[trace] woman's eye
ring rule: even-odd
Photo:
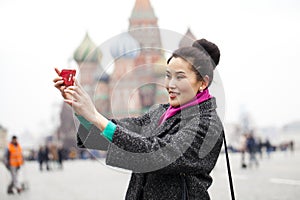
[[[171,76],[168,74],[165,75],[166,78],[170,79]]]
[[[184,78],[184,76],[178,76],[175,78],[179,79],[179,80]]]

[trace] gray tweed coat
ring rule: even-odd
[[[176,114],[159,126],[158,121],[169,105],[165,104],[157,106],[142,116],[137,118],[127,118],[119,120],[112,120],[117,126],[113,137],[113,141],[110,143],[100,135],[100,130],[93,126],[89,132],[84,127],[80,125],[77,135],[78,146],[82,148],[88,148],[102,150],[107,150],[106,164],[130,170],[133,172],[131,178],[126,195],[126,200],[164,200],[168,199],[173,200],[186,199],[191,200],[210,199],[207,190],[212,183],[212,179],[209,174],[215,165],[221,149],[222,143],[223,126],[216,112],[216,98],[212,98],[195,106],[187,108]]]

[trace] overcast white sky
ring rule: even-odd
[[[299,70],[300,66],[299,56],[300,50],[300,2],[296,0],[253,0],[249,1],[231,0],[212,0],[208,1],[192,0],[151,0],[156,15],[159,19],[158,23],[161,28],[184,34],[188,25],[196,37],[205,38],[214,42],[218,45],[221,51],[221,58],[218,70],[223,81],[226,97],[226,122],[237,122],[241,108],[246,109],[251,115],[257,126],[281,126],[291,121],[300,120]],[[35,135],[45,135],[54,130],[57,123],[58,113],[62,100],[60,96],[53,86],[52,80],[55,75],[53,67],[65,68],[68,64],[68,60],[81,42],[87,30],[96,44],[100,45],[107,40],[128,29],[128,20],[136,0],[114,0],[104,1],[82,0],[78,1],[64,0],[41,1],[35,0],[0,0],[0,89],[1,93],[0,114],[0,124],[9,129],[10,134],[18,134],[31,132]]]

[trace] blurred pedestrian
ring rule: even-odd
[[[266,140],[265,145],[266,149],[267,157],[270,158],[270,155],[273,150],[273,146],[272,146],[270,141],[267,137]]]
[[[257,146],[253,133],[250,133],[247,138],[247,148],[249,155],[249,167],[252,167],[253,162],[258,168],[259,163],[256,157],[257,150]]]
[[[8,184],[7,192],[8,194],[12,194],[15,192],[12,190],[16,189],[18,193],[21,193],[22,189],[21,185],[19,182],[19,176],[18,174],[20,169],[24,162],[22,153],[22,149],[18,141],[16,136],[13,136],[11,141],[8,145],[5,155],[5,161],[4,161],[7,168],[10,172],[11,176],[11,181],[9,185]]]
[[[294,142],[295,141],[291,140],[289,145],[290,149],[291,152],[294,153]]]
[[[63,163],[64,155],[64,151],[62,147],[59,147],[58,150],[57,155],[58,153],[58,161],[59,169],[63,169]]]
[[[42,164],[43,166],[43,159],[44,161],[43,157],[44,147],[42,146],[40,146],[38,152],[37,156],[37,160],[39,164],[39,168],[41,172],[43,169]]]
[[[263,144],[261,138],[259,138],[261,137],[257,138],[256,143],[256,147],[258,155],[259,154],[261,160],[263,158],[263,154],[262,150]]]
[[[45,154],[44,152],[45,156],[45,160],[44,161],[46,165],[46,169],[47,171],[51,170],[50,166],[49,165],[50,156],[49,158],[50,154],[49,146],[47,144],[45,147]]]
[[[247,168],[247,165],[245,160],[245,156],[247,149],[247,135],[245,134],[243,134],[240,141],[240,145],[241,159],[241,168]]]
[[[49,162],[48,164],[49,159],[47,147],[45,146],[40,146],[39,149],[38,153],[38,157],[39,167],[40,171],[43,171],[43,166],[45,163],[46,167],[47,172],[50,168],[49,167]]]

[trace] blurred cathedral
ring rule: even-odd
[[[111,74],[106,73],[101,65],[102,53],[100,49],[91,39],[87,32],[80,46],[74,52],[73,57],[79,67],[79,79],[81,84],[93,99],[98,111],[109,118],[120,118],[128,116],[136,116],[142,114],[154,104],[167,102],[167,95],[162,85],[164,81],[166,61],[162,45],[161,37],[157,22],[158,20],[150,3],[150,0],[136,0],[133,10],[129,19],[129,27],[127,32],[121,34],[115,38],[110,47],[110,51],[111,55],[114,59],[114,68]],[[76,131],[75,123],[76,119],[73,114],[69,106],[63,104],[60,116],[60,124],[55,137],[67,148],[76,146],[76,139],[75,135]],[[189,29],[179,43],[179,47],[191,45],[192,41],[196,39]]]

